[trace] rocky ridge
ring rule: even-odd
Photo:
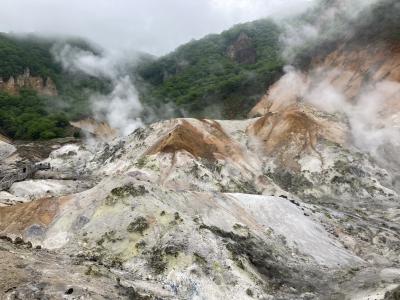
[[[12,75],[8,80],[4,80],[0,77],[0,90],[6,92],[10,94],[17,94],[21,89],[26,88],[31,89],[35,91],[40,95],[47,96],[57,96],[58,92],[55,84],[51,78],[49,77],[46,78],[31,76],[29,69],[26,69],[24,74],[16,76],[15,79]]]

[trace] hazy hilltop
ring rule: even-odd
[[[143,101],[151,103],[166,103],[171,102],[184,111],[189,116],[223,118],[236,118],[244,117],[248,111],[271,84],[281,75],[283,63],[279,53],[280,47],[279,38],[281,31],[278,25],[271,20],[266,19],[236,26],[219,34],[210,35],[204,38],[181,46],[173,52],[152,62],[139,67],[138,73],[147,85],[147,89],[143,90]]]

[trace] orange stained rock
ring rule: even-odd
[[[0,232],[10,232],[18,234],[22,234],[29,227],[34,224],[46,227],[51,224],[62,206],[72,198],[68,197],[52,198],[45,198],[26,203],[19,204],[12,206],[4,207],[0,207]]]
[[[164,152],[170,152],[174,153],[180,151],[185,151],[197,158],[204,158],[213,160],[221,158],[225,158],[240,159],[244,157],[240,148],[224,131],[221,126],[217,121],[205,120],[198,120],[192,124],[191,122],[181,119],[183,120],[177,120],[178,124],[167,134],[159,139],[155,144],[148,149],[145,155],[151,155]]]

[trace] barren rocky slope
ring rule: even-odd
[[[170,120],[139,129],[129,136],[95,148],[82,145],[67,145],[53,152],[47,160],[52,166],[52,170],[37,172],[36,178],[59,180],[65,184],[65,179],[73,178],[91,180],[93,188],[80,193],[39,199],[23,204],[0,208],[0,230],[5,240],[1,242],[5,257],[0,265],[13,271],[5,277],[2,294],[9,298],[58,297],[65,293],[64,297],[127,298],[129,293],[145,299],[220,299],[224,298],[305,299],[365,299],[369,296],[382,299],[399,284],[399,198],[391,173],[381,167],[367,154],[360,152],[348,142],[349,127],[339,116],[319,111],[309,105],[298,103],[274,113],[267,113],[263,117],[241,121],[221,121],[186,119]],[[27,254],[32,263],[22,266],[9,262]],[[61,282],[65,264],[76,276]],[[31,252],[28,248],[38,246],[43,249]],[[55,259],[60,261],[58,266],[50,262]],[[32,266],[38,266],[36,273],[32,271]]]

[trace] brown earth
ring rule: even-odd
[[[0,223],[0,232],[11,231],[22,235],[24,231],[32,225],[38,225],[46,228],[53,220],[62,205],[70,200],[70,197],[66,196],[67,197],[53,198],[46,198],[27,203],[19,204],[13,206],[0,208],[0,219],[2,220]]]
[[[196,126],[185,120],[178,120],[178,124],[166,135],[160,139],[146,151],[145,155],[151,155],[162,152],[170,152],[185,151],[197,158],[202,158],[214,160],[230,158],[239,160],[244,157],[240,148],[224,131],[217,121],[205,120],[199,121],[201,126]]]

